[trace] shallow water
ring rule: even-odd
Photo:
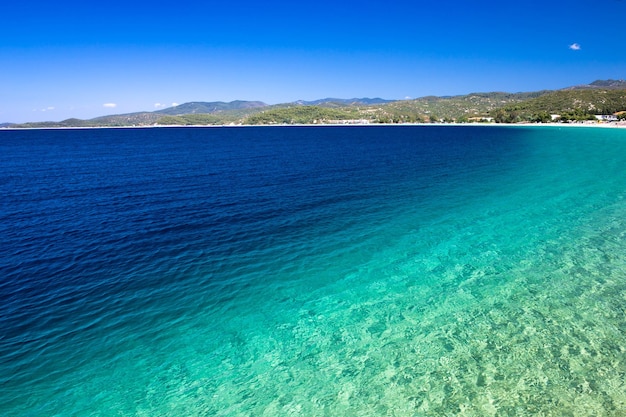
[[[213,416],[266,415],[349,416],[622,415],[626,410],[626,164],[626,130],[473,126],[469,127],[384,127],[117,129],[0,132],[0,231],[4,241],[0,250],[0,412],[4,415],[200,415]]]

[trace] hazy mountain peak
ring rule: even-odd
[[[226,102],[219,101],[213,102],[190,102],[182,104],[161,110],[155,111],[156,114],[171,115],[194,114],[208,114],[217,113],[222,111],[246,109],[264,107],[268,105],[260,101],[254,101],[234,100],[236,101]]]
[[[609,79],[607,80],[597,80],[589,84],[585,84],[569,87],[564,88],[563,90],[588,89],[626,89],[626,80],[617,80]]]

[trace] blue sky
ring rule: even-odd
[[[487,0],[470,1],[343,1],[287,2],[271,0],[226,2],[202,1],[157,2],[112,0],[104,2],[36,1],[3,4],[0,31],[0,122],[17,122],[90,118],[101,115],[154,110],[190,101],[260,100],[269,104],[329,97],[380,97],[390,99],[415,98],[428,95],[451,95],[482,91],[530,91],[561,88],[602,79],[626,79],[626,47],[623,42],[626,0],[504,2]]]

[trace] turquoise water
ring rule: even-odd
[[[626,414],[626,129],[520,127],[345,127],[309,128],[155,129],[0,132],[2,194],[0,231],[6,237],[0,265],[2,273],[0,319],[0,413],[9,416],[133,415],[142,416],[423,416],[464,415],[620,416]]]

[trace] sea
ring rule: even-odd
[[[279,126],[256,127],[0,130],[0,416],[626,416],[626,129],[514,126]]]

